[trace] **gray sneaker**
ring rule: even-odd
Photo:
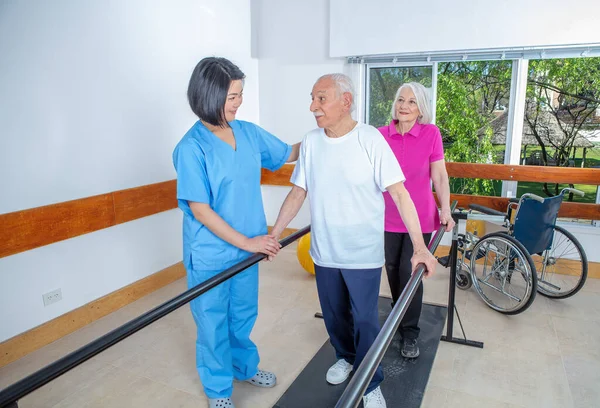
[[[406,358],[417,358],[419,355],[419,350],[416,339],[404,339],[403,344],[401,350],[401,355]]]
[[[222,398],[212,399],[213,398],[209,399],[209,408],[235,408],[231,399],[232,398]]]
[[[276,376],[271,372],[265,371],[259,369],[257,373],[252,377],[245,381],[251,384],[259,387],[270,388],[276,386]]]

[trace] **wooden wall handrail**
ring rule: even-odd
[[[177,207],[176,192],[176,180],[163,182],[65,202],[0,215],[0,258],[15,254],[78,236],[151,215]]]
[[[290,164],[286,164],[279,169],[278,171],[272,172],[266,169],[262,168],[261,179],[261,184],[265,185],[284,186],[292,186],[290,179],[295,166],[296,165]]]
[[[542,166],[524,166],[512,165],[447,162],[446,165],[449,177],[513,181],[520,181],[556,183],[565,183],[595,185],[600,185],[600,169],[580,168],[569,168]],[[295,165],[287,164],[276,172],[271,172],[263,169],[263,184],[290,186],[289,180]]]
[[[561,168],[540,166],[525,166],[482,164],[447,162],[446,166],[450,177],[461,178],[475,178],[497,180],[528,181],[600,185],[600,169]],[[600,204],[589,204],[565,202],[560,206],[559,217],[600,220]],[[509,198],[456,194],[451,194],[451,200],[458,200],[458,207],[467,208],[470,203],[480,204],[501,211],[506,211]],[[287,164],[274,173],[263,169],[261,182],[266,185],[291,186],[289,181],[294,168],[293,164]]]
[[[163,182],[36,208],[4,214],[0,214],[0,258],[8,256],[57,242],[172,209],[177,208],[176,191],[176,180]],[[600,169],[588,169],[460,163],[446,163],[450,177],[521,181],[551,182],[600,185]],[[584,219],[600,219],[600,205],[565,202],[561,207],[559,216]],[[460,207],[468,207],[468,203],[476,203],[500,210],[505,210],[507,198],[464,195],[452,195],[452,199],[458,199]],[[287,164],[275,173],[263,169],[261,183],[265,185],[290,186],[290,178],[295,165]]]
[[[450,177],[461,178],[470,178],[511,181],[522,181],[546,183],[565,183],[595,185],[600,185],[600,169],[555,167],[549,166],[528,166],[497,164],[487,164],[469,163],[447,162],[446,167]]]

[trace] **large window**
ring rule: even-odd
[[[600,58],[564,58],[556,59],[530,60],[528,75],[521,154],[521,163],[527,165],[571,167],[600,167]],[[585,197],[571,196],[564,198],[570,201],[589,203],[596,202],[597,186],[547,183],[520,182],[517,191],[518,195],[529,192],[545,197],[558,194],[564,187],[574,187],[585,192]]]
[[[381,126],[390,122],[393,99],[399,86],[410,81],[420,82],[431,90],[433,108],[436,113],[435,122],[442,134],[447,161],[478,163],[505,163],[505,156],[524,165],[600,168],[600,57],[556,58],[537,59],[533,57],[514,67],[510,59],[448,61],[426,64],[415,62],[405,66],[381,63],[366,65],[366,120],[370,125]],[[588,203],[600,202],[600,193],[597,186],[583,185],[560,185],[549,183],[519,182],[516,192],[517,198],[528,191],[544,197],[558,194],[563,187],[574,187],[585,192],[585,197],[569,196],[566,200]],[[455,193],[501,196],[503,182],[483,179],[464,179],[452,178],[451,191]],[[516,118],[523,118],[522,135],[507,134],[520,128]],[[523,143],[507,151],[520,136]],[[511,90],[516,99],[511,105]]]

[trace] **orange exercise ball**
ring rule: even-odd
[[[305,270],[309,273],[313,275],[315,274],[315,270],[313,261],[309,253],[310,247],[310,233],[308,233],[301,237],[298,243],[297,248],[297,257],[300,264],[303,268]]]

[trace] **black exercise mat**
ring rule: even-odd
[[[401,342],[399,334],[395,335],[382,362],[385,378],[381,385],[382,392],[386,400],[388,407],[416,408],[420,407],[443,329],[447,311],[446,307],[428,304],[424,304],[420,319],[421,330],[419,340],[420,355],[417,359],[411,360],[403,358],[400,354]],[[342,394],[350,379],[342,384],[334,386],[327,383],[325,378],[328,368],[336,362],[335,353],[328,339],[321,348],[279,400],[272,408],[333,408]],[[391,310],[391,299],[379,297],[379,316],[381,325],[385,321]]]

